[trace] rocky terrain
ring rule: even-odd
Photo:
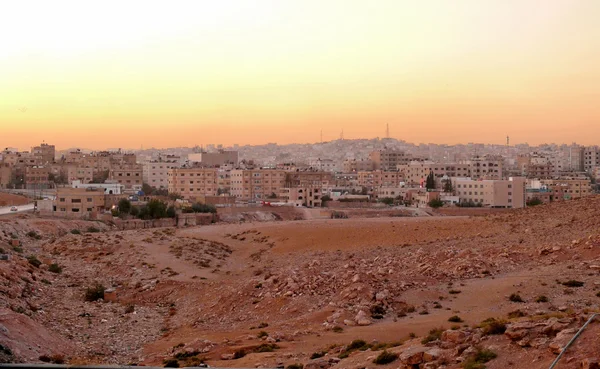
[[[93,222],[41,219],[26,215],[0,217],[0,251],[8,260],[0,260],[0,360],[6,362],[52,362],[190,366],[204,362],[217,367],[273,367],[277,365],[310,368],[547,368],[571,337],[600,306],[600,198],[591,198],[475,217],[363,218],[223,224],[181,229],[161,228],[119,232],[107,225]],[[593,368],[600,351],[597,344],[600,325],[593,321],[556,368]]]

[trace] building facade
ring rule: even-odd
[[[249,200],[266,199],[274,196],[279,197],[286,183],[286,172],[282,170],[260,169],[252,170],[231,170],[231,195],[242,200]]]
[[[523,177],[512,177],[507,180],[479,180],[467,178],[460,178],[456,177],[451,179],[456,195],[459,196],[461,203],[466,203],[481,204],[481,206],[507,208],[523,208],[526,204],[526,179]]]
[[[216,168],[208,168],[192,167],[190,168],[171,168],[168,175],[168,180],[167,187],[169,193],[175,193],[181,195],[184,199],[191,200],[196,200],[197,197],[204,196],[217,196],[218,186],[217,180],[218,178],[218,172]]]

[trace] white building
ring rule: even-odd
[[[104,189],[104,193],[108,195],[119,195],[123,193],[124,186],[118,183],[91,183],[83,184],[80,180],[76,180],[72,182],[72,188],[95,189]]]

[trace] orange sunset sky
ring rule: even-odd
[[[600,0],[316,0],[78,1],[24,1],[3,2],[0,6],[0,145],[27,149],[43,140],[60,148],[167,147],[212,143],[243,144],[317,142],[322,128],[324,140],[336,139],[343,128],[345,138],[382,137],[388,123],[393,137],[413,142],[454,143],[480,142],[503,143],[508,133],[512,142],[600,144]]]

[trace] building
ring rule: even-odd
[[[335,182],[334,176],[331,172],[315,171],[298,171],[294,172],[290,172],[286,173],[285,180],[285,187],[304,187],[325,188],[331,185]]]
[[[564,200],[578,199],[593,194],[590,178],[585,177],[563,177],[565,178],[551,179],[541,179],[539,182],[541,188],[545,188],[553,193],[552,199],[557,201]],[[537,188],[537,186],[532,186],[532,188]]]
[[[363,171],[370,171],[374,170],[375,166],[374,162],[369,159],[362,159],[358,160],[354,159],[346,159],[343,163],[343,173],[349,173]]]
[[[97,190],[102,189],[106,195],[118,195],[122,194],[124,185],[117,183],[83,183],[77,180],[71,184],[72,188],[81,189],[90,189]]]
[[[482,157],[476,157],[466,161],[461,164],[465,164],[469,165],[470,177],[476,179],[492,179],[499,180],[503,178],[503,165],[504,159],[500,156],[489,156],[487,155]]]
[[[0,188],[8,188],[12,181],[12,170],[9,164],[1,163],[0,164]]]
[[[398,165],[404,165],[409,163],[411,158],[404,153],[406,152],[395,150],[387,149],[373,151],[369,155],[369,159],[373,162],[374,166],[373,170],[396,170]]]
[[[396,187],[400,186],[400,183],[404,180],[400,172],[396,172],[379,170],[374,171],[358,172],[358,176],[357,180],[359,186],[366,187],[372,191],[380,187]]]
[[[190,163],[198,163],[203,166],[210,167],[218,167],[225,164],[230,164],[237,165],[239,160],[239,156],[237,151],[231,151],[219,150],[216,152],[204,152],[189,154],[188,159]]]
[[[232,170],[230,175],[231,179],[231,195],[242,200],[250,200],[265,199],[280,196],[286,183],[286,172],[282,170],[270,169],[255,169],[253,170]]]
[[[319,158],[315,159],[313,158],[308,161],[308,165],[311,169],[320,171],[331,172],[338,172],[341,170],[339,163],[331,159],[323,159]]]
[[[105,209],[105,195],[103,189],[77,188],[58,188],[55,200],[53,200],[53,214],[62,216],[75,217],[86,217],[96,215],[104,211]]]
[[[111,168],[109,172],[108,178],[110,181],[118,183],[122,185],[127,189],[136,189],[141,188],[143,179],[143,166],[140,164],[119,164],[115,165],[111,165]]]
[[[461,203],[481,204],[481,206],[491,207],[512,208],[523,208],[526,204],[526,179],[523,177],[512,177],[507,180],[487,180],[453,177],[451,181],[456,194],[460,199]]]
[[[451,177],[470,177],[470,164],[448,163],[449,164],[436,163],[429,161],[412,161],[406,165],[400,165],[398,168],[403,175],[405,182],[410,185],[425,187],[426,178],[432,172],[438,183],[444,176]]]
[[[55,159],[56,150],[54,145],[50,145],[43,143],[39,146],[33,147],[31,151],[37,162],[43,165],[46,165],[54,163]]]
[[[287,203],[290,203],[297,207],[303,206],[308,207],[322,207],[322,190],[317,187],[292,187],[283,189],[281,196],[285,198]]]
[[[589,146],[584,148],[583,166],[583,170],[589,173],[591,173],[595,167],[600,166],[600,148],[597,146]]]
[[[181,195],[185,199],[196,201],[199,196],[217,196],[218,186],[217,180],[218,178],[218,172],[216,168],[187,167],[189,168],[171,168],[168,175],[168,180],[167,187],[169,193],[175,193]]]
[[[168,188],[168,183],[169,173],[171,169],[180,167],[178,160],[174,159],[173,160],[165,159],[158,159],[160,160],[147,162],[143,164],[143,182],[155,188],[159,189],[164,188]]]
[[[26,166],[25,169],[25,184],[27,189],[45,189],[49,188],[49,181],[50,167],[46,166]]]

